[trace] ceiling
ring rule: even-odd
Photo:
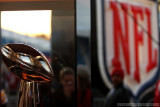
[[[73,5],[75,5],[74,0],[0,0],[0,11],[6,11],[15,10],[13,11],[18,10],[74,10],[75,6]]]

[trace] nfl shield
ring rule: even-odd
[[[155,2],[148,0],[135,0],[137,1],[131,0],[97,0],[96,3],[97,9],[96,7],[97,31],[98,58],[100,70],[100,72],[103,80],[106,86],[110,88],[112,87],[112,82],[110,76],[112,69],[116,67],[121,67],[125,74],[124,83],[131,91],[135,97],[139,97],[139,95],[154,84],[155,84],[158,79],[159,71],[159,39],[157,7],[157,5]]]

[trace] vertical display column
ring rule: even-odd
[[[52,21],[51,25],[52,31],[51,43],[52,57],[52,66],[54,69],[56,77],[58,78],[59,72],[59,70],[65,66],[70,67],[73,69],[75,68],[75,21],[74,10],[52,10]]]

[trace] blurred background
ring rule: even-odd
[[[55,2],[54,0],[46,1],[41,1],[35,0],[19,2],[8,2],[4,0],[0,0],[1,20],[1,46],[7,43],[25,43],[30,45],[34,47],[43,52],[49,61],[53,69],[55,74],[55,78],[50,83],[44,84],[39,84],[40,90],[40,96],[41,102],[40,107],[49,107],[54,105],[54,99],[55,93],[64,79],[61,80],[60,76],[62,71],[67,67],[71,68],[70,73],[74,78],[77,85],[78,86],[74,89],[78,89],[76,92],[78,99],[84,99],[85,97],[80,95],[81,91],[78,85],[79,84],[83,85],[80,78],[82,78],[87,81],[88,84],[84,84],[85,89],[90,97],[86,97],[86,99],[90,99],[93,107],[101,107],[104,105],[105,99],[107,95],[111,89],[106,83],[103,78],[98,57],[97,29],[96,11],[97,7],[96,0],[71,0]],[[8,100],[7,103],[7,107],[15,107],[17,103],[18,98],[19,86],[20,79],[15,76],[10,72],[8,71],[2,61],[1,64],[1,89],[4,89]],[[140,94],[140,99],[134,99],[138,102],[153,102],[156,85],[156,83],[159,79],[159,73],[157,78],[148,86],[147,90],[141,90],[145,92]],[[153,1],[157,6],[158,17],[160,9],[159,11],[160,0],[145,0],[148,1]],[[139,0],[131,0],[130,3],[135,5],[139,3]],[[81,100],[76,100],[81,107],[83,101]],[[107,11],[111,11],[107,7]],[[121,25],[124,25],[123,20]],[[72,70],[74,75],[71,74]],[[92,92],[90,95],[91,89],[92,88]],[[91,86],[91,80],[92,82],[92,87]],[[72,96],[75,98],[75,95]],[[158,23],[160,25],[159,20]],[[73,103],[71,99],[71,103]],[[104,5],[100,6],[103,7]],[[110,79],[109,77],[106,78]]]
[[[62,0],[58,1],[54,0],[43,1],[33,0],[18,2],[20,0],[10,0],[10,2],[4,0],[0,0],[0,6],[1,42],[1,46],[8,43],[25,43],[30,45],[41,51],[48,59],[54,71],[55,77],[51,82],[44,84],[39,84],[40,101],[39,107],[64,107],[60,102],[64,102],[65,106],[70,105],[70,106],[87,107],[93,106],[94,107],[103,107],[106,99],[106,97],[112,88],[110,87],[112,84],[110,75],[112,67],[112,64],[110,60],[113,56],[114,45],[112,41],[108,41],[103,44],[108,45],[105,57],[98,52],[103,49],[97,46],[101,44],[98,40],[98,25],[99,21],[96,19],[101,15],[97,12],[98,7],[104,11],[105,5],[107,14],[102,21],[102,18],[100,21],[103,27],[105,26],[107,30],[107,37],[111,37],[113,29],[111,29],[113,26],[111,14],[113,11],[109,6],[110,0],[100,0],[102,3],[101,5],[96,3],[98,0]],[[134,103],[153,103],[155,95],[157,81],[159,81],[159,62],[158,62],[154,71],[154,74],[145,73],[144,68],[141,76],[143,76],[142,81],[146,82],[146,85],[135,82],[134,77],[127,74],[123,64],[124,73],[126,73],[125,82],[127,81],[131,87],[136,90],[141,90],[137,93],[133,90],[131,90]],[[20,81],[15,75],[8,71],[1,60],[1,79],[0,77],[2,91],[5,99],[2,103],[7,103],[7,107],[14,107],[17,105]],[[160,4],[160,0],[129,0],[131,1],[123,0],[111,0],[116,3],[121,2],[134,6],[147,7],[151,7],[154,3],[152,10],[154,15],[151,15],[152,19],[158,21],[157,27],[155,23],[151,23],[153,31],[152,32],[157,41],[159,37]],[[99,60],[100,56],[103,60],[107,60],[110,65],[105,65],[105,70],[102,69],[102,64]],[[149,54],[143,54],[142,45],[139,50],[141,50],[140,59],[144,58],[142,57]],[[154,44],[154,48],[158,48],[158,56],[157,60],[159,61],[159,46]],[[132,25],[134,23],[130,15],[128,15],[129,20]],[[137,23],[142,23],[143,26],[148,25],[141,20]],[[138,31],[142,31],[142,26],[138,26]],[[134,53],[134,48],[130,47],[131,53]],[[144,65],[143,60],[140,63],[143,69]],[[121,26],[125,26],[124,21],[121,21]],[[130,27],[131,35],[135,33]],[[120,58],[124,64],[123,56],[122,54]],[[134,71],[134,65],[130,71]],[[149,77],[152,81],[146,81]],[[131,14],[131,7],[130,9],[128,14]],[[108,40],[112,40],[108,38],[102,41]],[[143,31],[146,37],[146,31]],[[139,88],[133,88],[134,85]],[[121,7],[119,6],[116,4],[117,8]],[[122,12],[122,9],[117,10]],[[107,21],[106,26],[104,21]],[[104,75],[101,73],[105,71]],[[133,46],[132,42],[129,43]],[[107,84],[108,80],[110,84]],[[66,91],[63,91],[65,87]]]

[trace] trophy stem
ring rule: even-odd
[[[20,87],[19,98],[18,103],[18,107],[37,107],[37,105],[40,101],[39,100],[39,96],[38,83],[33,82],[29,82],[22,80],[21,79]]]

